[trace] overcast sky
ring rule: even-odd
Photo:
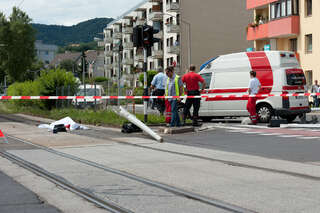
[[[33,21],[32,23],[65,25],[70,26],[89,19],[96,18],[109,17],[116,18],[142,1],[143,0],[0,0],[0,11],[4,13],[8,17],[11,13],[13,6],[19,6],[20,4],[20,9],[26,12]]]

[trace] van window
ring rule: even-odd
[[[209,89],[210,87],[212,75],[212,73],[203,73],[205,74],[201,74],[202,78],[205,80],[206,84],[206,85],[205,89]]]
[[[288,69],[290,70],[286,70],[287,82],[287,84],[291,86],[306,85],[306,79],[304,74],[302,70],[300,69]]]

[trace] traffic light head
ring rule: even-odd
[[[136,26],[135,28],[134,26],[133,33],[133,39],[134,47],[138,47],[137,48],[143,47],[143,27],[141,26]]]
[[[154,43],[158,42],[161,40],[159,39],[154,38],[154,34],[158,33],[160,31],[155,29],[152,26],[146,25],[143,27],[143,39],[144,47],[152,47]]]

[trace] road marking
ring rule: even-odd
[[[279,136],[284,134],[281,133],[264,133],[259,135],[266,136]]]
[[[299,137],[303,137],[303,135],[281,135],[278,137],[287,138],[294,138],[294,137],[298,138]]]
[[[311,140],[314,139],[319,139],[319,137],[299,137],[299,139]]]

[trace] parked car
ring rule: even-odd
[[[302,93],[306,92],[306,82],[304,74],[293,52],[281,51],[260,51],[256,52],[247,52],[224,55],[220,56],[209,61],[203,65],[200,74],[205,80],[207,84],[207,88],[204,94],[213,95],[219,95],[219,97],[202,99],[201,108],[199,114],[205,121],[215,117],[228,117],[249,116],[246,107],[248,98],[238,97],[236,96],[248,94],[248,86],[250,78],[249,73],[252,70],[256,71],[259,80],[262,86],[258,94],[273,94],[278,95],[283,94]],[[309,105],[308,97],[282,97],[278,96],[276,97],[259,98],[257,102],[257,112],[259,116],[260,122],[268,122],[274,113],[291,122],[298,116],[302,115],[311,111]],[[224,96],[236,95],[230,99]]]
[[[80,108],[94,108],[96,103],[97,110],[98,109],[105,109],[107,105],[107,103],[106,99],[96,99],[96,102],[94,98],[88,98],[86,99],[76,99],[72,100],[72,104],[77,107]],[[84,88],[84,85],[80,85],[77,93],[76,96],[104,96],[106,95],[104,90],[102,86],[100,85],[90,85],[86,85]]]

